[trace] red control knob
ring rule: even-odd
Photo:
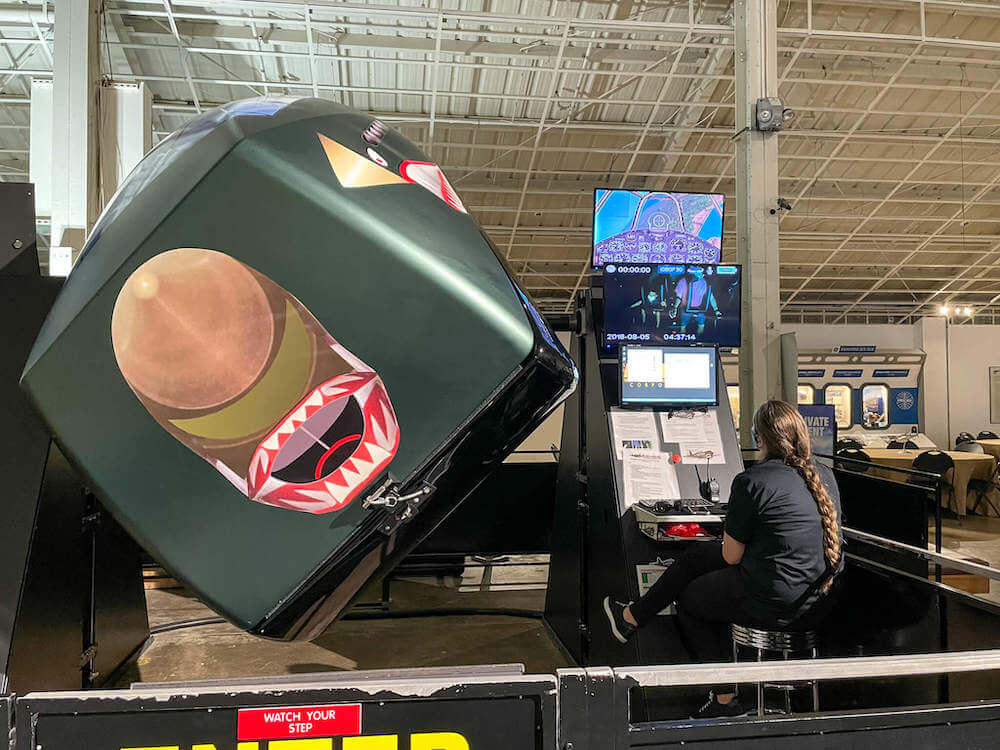
[[[681,463],[682,459],[680,455],[675,453],[674,455],[673,453],[672,459],[671,459],[673,463],[677,464]]]

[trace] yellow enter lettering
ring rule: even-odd
[[[465,738],[459,734],[451,732],[442,732],[438,733],[429,733],[413,734],[411,737],[411,750],[469,750],[469,744]]]
[[[383,735],[381,736],[351,737],[345,737],[343,741],[343,750],[397,750],[398,746],[398,735]]]
[[[254,741],[255,742],[239,742],[237,746],[237,750],[259,750],[259,743]]]
[[[268,750],[332,750],[333,739],[329,738],[322,738],[320,739],[298,739],[278,740],[270,741],[268,745]]]

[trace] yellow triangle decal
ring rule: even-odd
[[[391,184],[409,184],[405,179],[335,141],[319,133],[318,136],[337,179],[344,188],[368,187]]]

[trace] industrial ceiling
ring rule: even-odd
[[[108,81],[145,82],[154,94],[155,141],[203,110],[233,100],[270,93],[329,98],[372,113],[422,146],[440,166],[508,263],[545,312],[568,311],[590,272],[592,192],[598,186],[723,192],[729,200],[722,257],[735,260],[734,41],[732,2],[716,1],[603,2],[540,0],[433,0],[388,4],[319,0],[106,0],[101,19],[102,68]],[[798,115],[779,137],[779,192],[793,208],[779,213],[783,319],[810,322],[908,322],[947,306],[970,306],[975,322],[992,322],[1000,305],[1000,6],[988,3],[899,0],[818,2],[778,0],[778,94]],[[0,2],[0,179],[27,180],[30,81],[51,76],[54,12],[51,2]]]

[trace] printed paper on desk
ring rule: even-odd
[[[629,450],[659,452],[659,441],[656,430],[654,415],[652,411],[612,411],[611,416],[613,433],[612,438],[616,458],[622,461],[623,451],[623,442],[629,441]]]
[[[627,451],[623,453],[623,481],[626,507],[630,507],[638,502],[649,505],[662,500],[680,499],[680,492],[675,470],[668,454]]]
[[[724,464],[726,459],[716,411],[712,410],[705,412],[674,412],[672,417],[668,411],[659,413],[664,442],[679,444],[682,464]]]

